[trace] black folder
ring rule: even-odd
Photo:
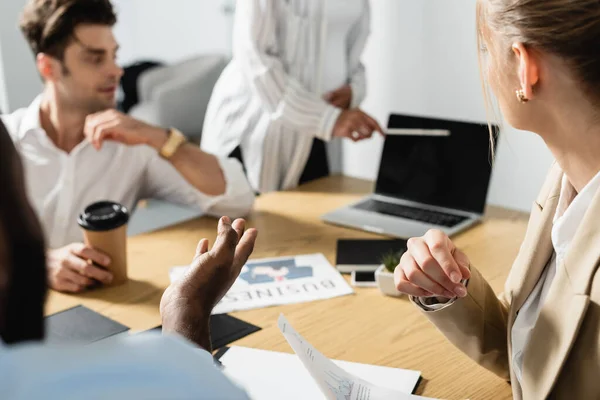
[[[82,344],[89,344],[129,331],[128,327],[104,316],[86,307],[81,305],[47,317],[45,318],[46,329],[46,343],[57,345],[71,344],[75,343]]]

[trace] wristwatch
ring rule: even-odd
[[[170,128],[168,131],[169,136],[166,143],[162,147],[159,152],[162,157],[166,159],[171,158],[182,145],[187,142],[187,138],[183,133],[178,130],[174,128]]]

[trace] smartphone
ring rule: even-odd
[[[375,276],[375,272],[363,271],[352,271],[351,276],[351,284],[356,287],[377,287]]]

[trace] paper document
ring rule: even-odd
[[[220,303],[213,309],[213,314],[220,314],[279,305],[292,304],[338,297],[354,293],[352,289],[341,275],[327,260],[323,254],[314,254],[301,256],[256,260],[249,261],[243,268],[239,277]],[[187,271],[187,267],[175,267],[170,270],[171,283],[177,280]]]
[[[294,351],[328,400],[385,400],[396,399],[400,400],[419,399],[425,398],[416,396],[373,384],[349,373],[319,352],[299,334],[294,329],[282,314],[278,322],[280,330]]]
[[[292,354],[233,346],[221,357],[220,361],[224,367],[224,373],[246,391],[252,400],[323,400],[327,399],[300,360],[298,356]],[[352,374],[363,378],[376,385],[388,386],[398,392],[411,393],[416,387],[420,378],[420,372],[393,368],[332,360],[335,364]]]

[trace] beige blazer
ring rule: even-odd
[[[524,350],[522,386],[517,380],[512,369],[510,333],[518,312],[537,283],[552,254],[551,231],[560,192],[563,173],[556,164],[551,171],[533,207],[525,238],[505,285],[505,292],[497,297],[489,285],[476,269],[472,267],[472,276],[468,284],[468,296],[441,310],[424,313],[451,342],[478,363],[502,377],[511,381],[514,399],[536,400],[548,398],[569,399],[600,399],[600,275],[598,266],[600,261],[600,191],[596,194],[574,238],[563,262],[557,266],[557,272],[527,346]]]

